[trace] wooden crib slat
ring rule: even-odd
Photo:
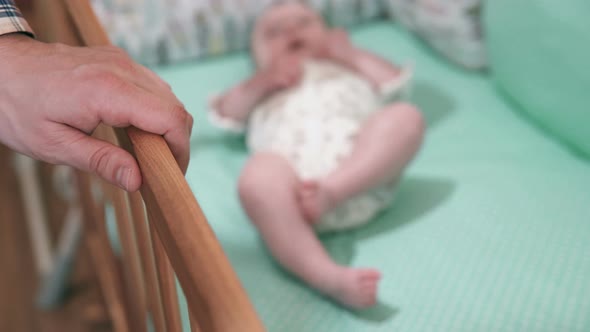
[[[254,332],[265,331],[263,326],[206,219],[166,143],[161,136],[155,135],[130,127],[126,131],[118,130],[117,135],[125,148],[137,157],[143,176],[142,194],[150,213],[156,216],[154,225],[186,295],[190,310],[198,321],[202,330],[209,332]],[[71,15],[85,44],[91,46],[102,46],[110,44],[107,35],[101,27],[88,2],[80,0],[64,0]]]
[[[90,176],[81,172],[76,172],[77,176],[77,185],[81,203],[83,209],[85,224],[85,243],[88,249],[94,270],[97,274],[103,296],[112,321],[115,332],[132,332],[123,299],[123,287],[115,255],[110,246],[110,242],[105,228],[104,207],[104,203],[98,208],[93,197],[91,187]]]
[[[127,296],[128,311],[130,315],[130,321],[134,331],[147,331],[147,309],[145,283],[143,276],[143,270],[137,243],[135,226],[131,219],[130,212],[130,208],[126,193],[122,190],[101,180],[103,190],[114,208],[118,233],[122,249],[123,268],[125,283],[125,293]],[[98,138],[114,144],[118,144],[117,138],[112,129],[108,126],[100,125],[95,131],[94,135]]]
[[[182,326],[176,283],[175,275],[169,260],[166,254],[165,250],[153,225],[157,221],[153,220],[156,218],[153,214],[149,213],[151,236],[156,260],[160,287],[162,291],[162,297],[168,332],[182,332]]]
[[[192,313],[192,312],[189,311],[189,316],[190,322],[191,332],[203,332],[200,328],[197,320]]]
[[[156,332],[166,332],[167,328],[162,301],[160,286],[158,281],[158,277],[154,253],[148,222],[145,213],[145,208],[140,193],[137,192],[133,193],[129,193],[128,196],[131,209],[131,214],[134,221],[142,264],[144,271],[149,308],[152,315]]]
[[[76,33],[75,29],[72,29],[73,23],[68,15],[65,4],[59,1],[51,0],[35,0],[33,6],[34,18],[38,26],[35,31],[36,37],[43,41],[50,42],[58,42],[69,45],[78,45],[79,41],[79,37]]]
[[[125,289],[128,299],[130,319],[134,331],[147,331],[147,311],[145,289],[139,253],[135,236],[134,226],[129,217],[129,208],[125,193],[109,184],[103,183],[104,187],[110,198],[115,211],[117,227],[119,237],[122,249],[124,277],[125,279]]]

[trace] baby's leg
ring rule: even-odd
[[[377,284],[380,276],[378,271],[371,269],[359,269],[337,265],[327,253],[310,225],[303,219],[296,200],[296,191],[299,181],[297,176],[288,162],[278,155],[267,153],[256,155],[248,162],[239,180],[239,195],[246,212],[258,229],[271,252],[283,267],[316,289],[345,305],[356,308],[368,307],[376,303]]]
[[[322,215],[340,203],[354,196],[377,186],[385,181],[394,180],[398,178],[419,149],[423,138],[424,126],[420,112],[412,104],[402,103],[397,103],[388,106],[371,116],[365,123],[360,131],[354,148],[349,158],[344,161],[339,168],[324,178],[314,181],[303,182],[298,191],[298,197],[302,212],[308,221],[315,222],[319,220]]]

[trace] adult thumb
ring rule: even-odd
[[[82,170],[96,174],[103,179],[128,191],[136,191],[140,188],[142,180],[139,167],[134,157],[123,149],[108,142],[91,137],[79,131],[79,137],[75,137],[71,142],[63,158],[65,163]]]

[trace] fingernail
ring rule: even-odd
[[[129,181],[130,181],[131,170],[130,168],[122,167],[123,168],[119,168],[116,174],[116,180],[118,184],[122,189],[127,190],[128,190]]]

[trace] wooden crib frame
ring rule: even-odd
[[[120,145],[136,157],[143,175],[143,184],[139,193],[127,193],[89,174],[76,171],[76,184],[79,203],[83,209],[84,231],[83,244],[88,248],[114,328],[116,332],[134,332],[147,331],[148,313],[157,332],[182,332],[175,280],[176,275],[187,298],[192,331],[209,332],[261,332],[264,328],[188,185],[163,138],[134,128],[116,129],[101,125],[93,135],[98,138]],[[88,0],[38,0],[34,2],[35,27],[40,39],[49,42],[59,42],[80,46],[100,46],[109,44],[108,38],[93,12]],[[115,209],[118,232],[122,249],[122,257],[118,257],[110,246],[105,221],[105,208],[109,204]]]

